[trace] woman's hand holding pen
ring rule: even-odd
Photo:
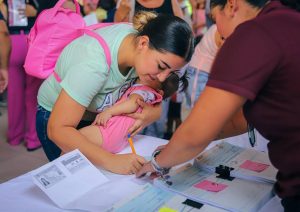
[[[125,175],[136,174],[142,167],[146,162],[146,160],[141,156],[132,153],[130,154],[115,154],[107,161],[105,169],[117,174],[121,174]]]
[[[133,118],[136,119],[136,120],[133,126],[129,129],[128,133],[130,133],[132,137],[133,136],[137,134],[139,132],[145,127],[149,125],[153,122],[159,119],[162,109],[161,104],[156,105],[154,106],[150,105],[139,99],[137,99],[137,102],[142,109],[142,113],[135,113],[127,115],[128,116]]]

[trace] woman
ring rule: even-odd
[[[223,41],[219,33],[218,33],[216,25],[214,23],[208,30],[203,37],[200,42],[196,45],[194,53],[189,63],[187,68],[187,72],[190,76],[189,81],[190,79],[188,90],[186,93],[186,102],[188,107],[192,108],[204,89],[208,80],[212,65],[217,53],[223,42]]]
[[[83,36],[70,43],[61,54],[56,65],[55,71],[62,80],[59,84],[52,75],[41,86],[38,96],[37,131],[45,152],[50,161],[60,156],[61,152],[68,152],[77,148],[95,164],[115,173],[124,174],[135,173],[144,162],[143,158],[134,154],[114,155],[104,150],[98,145],[92,143],[75,128],[83,127],[81,120],[85,120],[87,124],[91,124],[97,113],[114,104],[132,83],[136,77],[135,70],[142,79],[151,82],[155,80],[164,81],[170,73],[180,68],[189,61],[193,52],[193,37],[189,26],[181,19],[173,16],[161,15],[157,16],[151,13],[143,13],[137,14],[134,24],[134,28],[128,24],[117,24],[102,28],[96,31],[102,36],[110,48],[112,62],[110,70],[108,69],[104,52],[97,40],[88,36]],[[156,107],[144,106],[143,113],[132,115],[138,119],[129,132],[135,134],[148,124],[159,118],[160,108]]]
[[[152,11],[161,14],[170,14],[174,15],[183,19],[183,14],[179,4],[177,0],[120,0],[117,5],[117,9],[114,18],[114,22],[125,22],[127,21],[132,22],[132,18],[134,14],[140,11]]]
[[[0,97],[5,90],[8,84],[8,67],[9,59],[11,48],[11,42],[9,36],[8,30],[5,19],[2,14],[1,9],[0,10],[0,41],[1,45],[0,50]],[[0,0],[0,8],[2,7],[2,3]]]
[[[176,132],[170,142],[152,162],[158,171],[165,170],[160,167],[168,168],[193,158],[203,150],[212,140],[237,135],[247,131],[247,122],[258,130],[266,139],[270,140],[268,147],[270,159],[274,166],[278,169],[277,179],[275,190],[282,199],[282,204],[286,211],[300,211],[300,160],[299,156],[300,148],[300,98],[299,93],[300,63],[298,57],[300,53],[300,13],[293,9],[285,6],[281,2],[262,0],[258,1],[246,0],[211,0],[212,16],[216,21],[218,31],[226,39],[217,56],[207,86],[189,116]],[[144,172],[155,171],[149,162],[147,163],[136,176],[141,176]],[[299,2],[293,1],[290,7],[299,8]]]
[[[29,152],[41,147],[35,128],[36,122],[35,124],[36,106],[37,102],[36,98],[39,87],[43,80],[27,75],[23,67],[28,48],[27,41],[27,35],[34,23],[38,10],[38,1],[26,0],[23,5],[18,1],[4,1],[7,7],[7,14],[4,15],[8,17],[7,21],[11,42],[11,52],[8,70],[8,76],[9,80],[7,97],[8,101],[8,143],[11,145],[19,145],[25,140],[27,149]]]

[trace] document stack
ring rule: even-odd
[[[184,196],[191,200],[223,209],[227,211],[240,212],[253,212],[257,211],[269,200],[273,197],[272,188],[272,184],[241,179],[232,177],[228,173],[226,168],[223,174],[221,171],[220,174],[210,172],[210,171],[196,167],[191,164],[187,164],[187,165],[174,174],[172,174],[168,180],[170,183],[166,184],[164,179],[158,178],[154,180],[154,185],[158,187]]]
[[[277,170],[271,163],[267,153],[248,148],[244,148],[230,144],[226,142],[223,142],[216,145],[212,148],[204,152],[197,157],[194,161],[194,166],[203,169],[213,172],[219,168],[225,168],[230,169],[230,176],[239,178],[261,182],[265,182],[274,184]]]

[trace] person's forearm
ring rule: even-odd
[[[112,168],[108,166],[108,162],[113,155],[110,153],[104,150],[99,146],[87,140],[85,136],[82,135],[79,131],[72,127],[66,127],[68,126],[62,127],[51,127],[51,123],[49,126],[48,124],[48,137],[53,141],[61,148],[63,152],[69,152],[75,149],[79,149],[93,164],[100,166],[107,170],[111,169]]]
[[[114,22],[128,22],[129,20],[129,12],[121,9],[117,9],[114,16]]]
[[[175,132],[170,141],[167,145],[157,157],[157,163],[162,167],[171,167],[187,161],[193,158],[198,154],[203,151],[208,144],[213,141],[224,127],[234,116],[240,112],[240,107],[244,104],[245,100],[244,98],[229,92],[207,86],[204,90],[196,104],[187,118],[179,127]]]
[[[171,0],[173,11],[174,15],[182,19],[184,19],[184,16],[180,6],[177,0]]]
[[[7,70],[8,68],[9,58],[11,50],[11,43],[9,35],[7,31],[1,31],[0,34],[0,69],[2,69]]]
[[[125,114],[129,114],[134,112],[138,109],[139,105],[136,103],[136,99],[131,99],[133,100],[127,100],[121,103],[113,105],[112,107],[108,109],[111,115],[114,116]]]
[[[192,159],[204,150],[208,146],[211,141],[216,140],[215,138],[220,139],[239,135],[247,131],[247,123],[242,114],[241,109],[234,117],[233,119],[224,126],[220,134],[217,137],[217,130],[211,134],[207,133],[208,129],[200,126],[196,128],[194,124],[188,122],[184,122],[176,131],[172,137],[163,154],[157,156],[157,161],[160,166],[165,167],[169,167],[174,166]],[[171,157],[175,155],[177,157]]]
[[[222,139],[235,136],[240,135],[247,132],[247,122],[243,114],[243,112],[242,108],[241,108],[228,123],[226,123],[222,130],[219,134],[216,139]]]
[[[190,127],[184,123],[179,126],[179,128],[175,132],[166,147],[156,158],[157,163],[162,167],[172,167],[192,159],[205,149],[208,144],[209,144],[208,140],[210,141],[213,139],[203,139],[203,142],[196,138],[200,136],[196,132],[200,130],[194,127]]]

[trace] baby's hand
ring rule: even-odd
[[[112,116],[112,115],[109,110],[108,108],[107,110],[105,110],[97,115],[95,119],[95,120],[92,125],[102,125],[102,126],[106,127],[107,122]]]

